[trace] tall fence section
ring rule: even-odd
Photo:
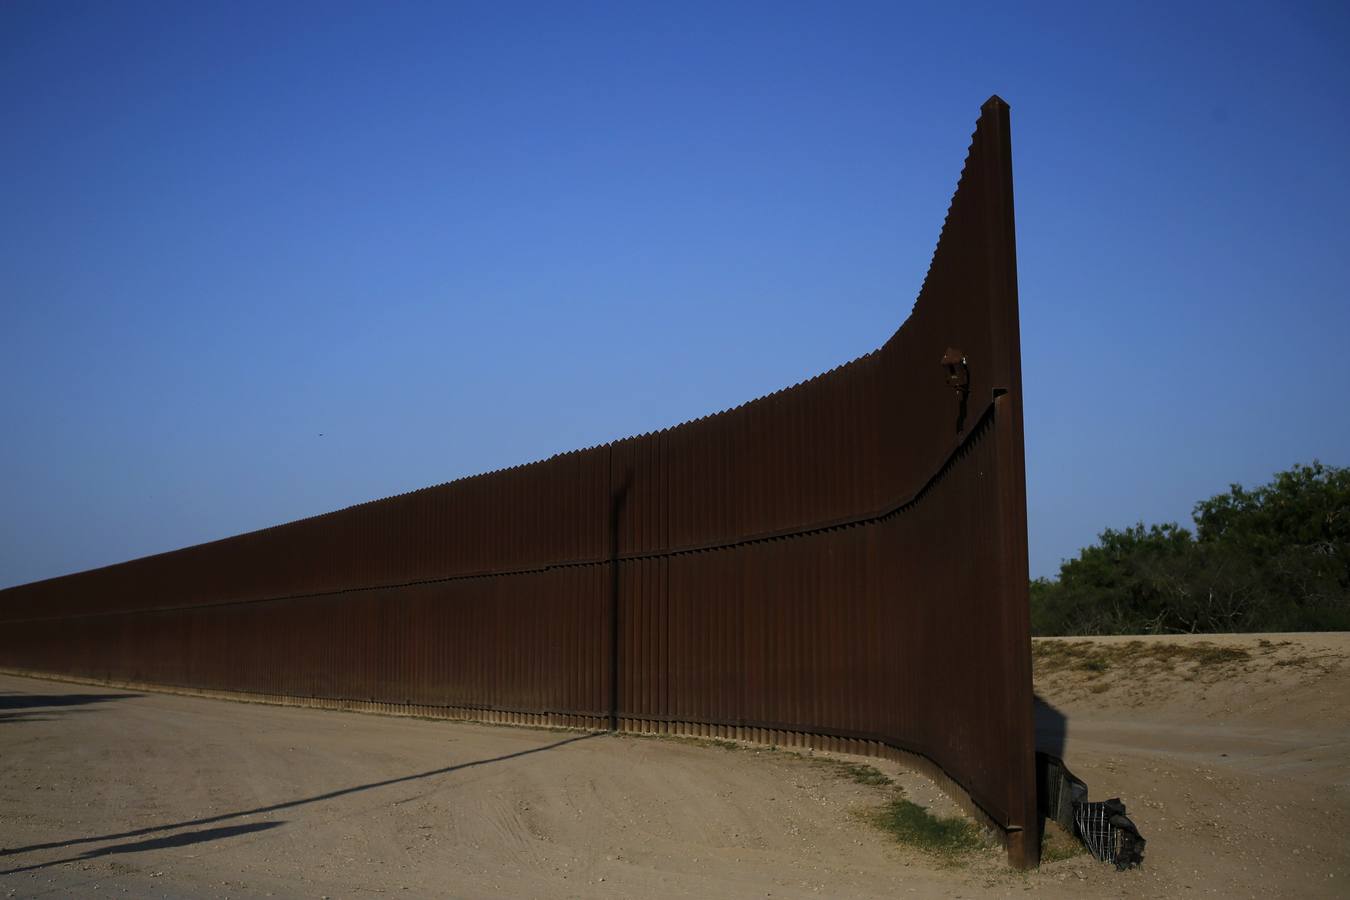
[[[791,388],[679,426],[231,538],[0,591],[0,664],[4,669],[313,705],[629,731],[708,735],[902,758],[927,769],[1004,836],[1014,865],[1034,865],[1037,853],[1021,386],[1008,106],[996,96],[985,103],[926,279],[909,318],[879,350]]]

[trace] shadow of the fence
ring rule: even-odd
[[[0,710],[24,710],[40,708],[55,708],[86,705],[139,697],[143,695],[131,693],[79,694],[4,693],[0,693]]]
[[[495,757],[451,765],[427,771],[339,789],[308,797],[255,808],[116,833],[85,837],[12,848],[0,848],[0,856],[63,848],[83,844],[132,838],[184,828],[213,824],[239,818],[276,812],[392,785],[405,783],[527,756],[599,736],[594,733],[574,736],[549,744]],[[173,836],[90,852],[74,860],[115,852],[134,852],[164,846],[178,846],[172,841],[182,837],[182,843],[192,843],[273,827],[281,822],[271,822],[224,828]],[[0,875],[17,873],[58,863],[42,863],[22,868],[0,871]],[[194,834],[199,837],[187,841]]]
[[[1067,740],[1068,720],[1066,715],[1039,695],[1034,693],[1033,698],[1035,745],[1037,833],[1044,838],[1047,819],[1055,818],[1054,811],[1050,809],[1053,797],[1058,795],[1052,784],[1059,769],[1058,762],[1062,760]],[[1037,859],[1040,855],[1040,848],[1037,848]]]
[[[1068,726],[1067,716],[1038,694],[1033,699],[1034,709],[1035,750],[1063,758],[1067,738]]]
[[[283,820],[235,825],[171,835],[88,850],[76,856],[0,871],[0,875],[17,874],[72,862],[84,861],[110,855],[187,846],[230,837],[260,832],[283,825]]]
[[[59,715],[92,711],[81,707],[142,696],[138,694],[113,693],[99,694],[49,694],[2,692],[0,696],[0,724],[49,721]]]

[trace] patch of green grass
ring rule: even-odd
[[[748,749],[745,745],[729,740],[718,738],[710,738],[688,735],[660,734],[637,732],[623,732],[623,737],[642,740],[656,740],[682,743],[704,748],[716,748],[729,751],[737,751]],[[760,747],[756,751],[772,749]]]
[[[1051,863],[1073,858],[1087,853],[1086,847],[1054,820],[1046,819],[1042,836],[1040,859],[1041,864]]]
[[[1336,654],[1308,655],[1303,654],[1292,657],[1274,661],[1273,665],[1277,667],[1289,667],[1301,669],[1315,669],[1325,674],[1329,674],[1334,670],[1336,663],[1345,658]],[[1333,662],[1323,662],[1329,660]]]
[[[1218,665],[1224,665],[1249,660],[1251,655],[1248,650],[1237,647],[1221,647],[1202,643],[1190,648],[1193,652],[1189,654],[1189,660],[1195,662],[1202,667]]]
[[[898,841],[949,861],[953,861],[964,854],[980,849],[983,845],[978,827],[962,818],[936,816],[922,806],[901,798],[896,798],[873,814],[873,824],[893,835]]]
[[[1037,676],[1072,670],[1086,671],[1098,675],[1116,667],[1130,673],[1191,665],[1200,670],[1225,668],[1251,659],[1250,651],[1242,647],[1218,646],[1206,641],[1184,644],[1134,640],[1122,643],[1099,643],[1091,641],[1041,640],[1033,641],[1033,661]]]
[[[1110,664],[1105,658],[1098,656],[1085,657],[1079,667],[1090,672],[1098,674],[1104,673],[1108,669]]]
[[[707,746],[716,747],[726,750],[740,750],[743,746],[733,741],[717,738],[701,739],[700,746]]]
[[[858,763],[851,763],[827,757],[810,757],[813,763],[830,769],[834,774],[861,784],[877,786],[885,786],[893,783],[892,779],[881,771],[870,765]]]

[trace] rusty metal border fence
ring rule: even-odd
[[[996,96],[985,103],[929,271],[909,319],[879,350],[797,386],[676,427],[231,538],[0,591],[0,665],[9,670],[314,705],[589,728],[715,736],[902,758],[925,767],[1004,836],[1014,865],[1034,865],[1037,853],[1020,364],[1008,106]]]

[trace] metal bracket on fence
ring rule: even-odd
[[[942,357],[941,364],[947,368],[946,383],[964,395],[969,393],[969,370],[967,357],[958,349],[949,347]]]

